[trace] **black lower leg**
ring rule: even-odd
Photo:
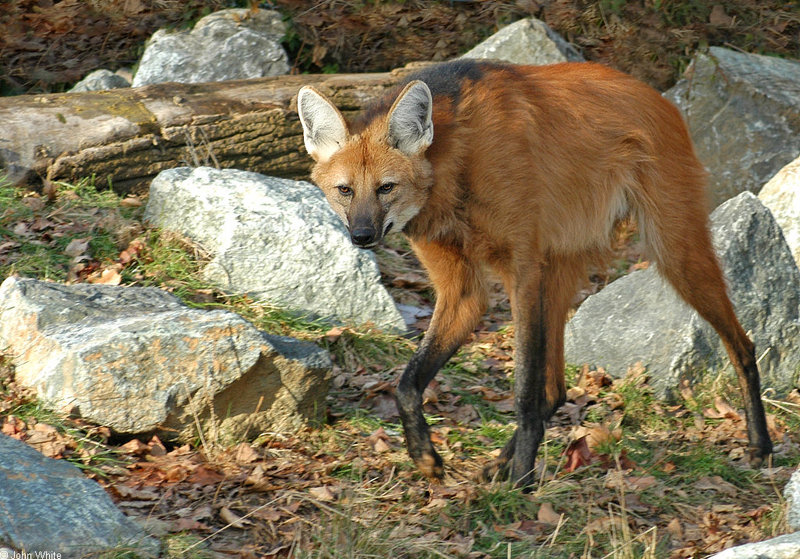
[[[749,460],[752,467],[759,467],[767,456],[772,453],[772,444],[768,432],[763,404],[761,397],[759,373],[755,361],[754,351],[743,363],[741,371],[737,369],[737,374],[744,399],[746,421],[748,433],[749,451]]]
[[[532,421],[532,422],[519,425],[516,432],[516,437],[513,460],[511,465],[510,476],[510,480],[518,487],[527,487],[533,484],[535,477],[534,467],[538,449],[544,434],[544,425],[543,421]]]
[[[422,395],[425,388],[441,367],[454,353],[456,349],[438,350],[429,340],[424,340],[418,351],[413,355],[400,380],[395,394],[401,421],[404,429],[408,453],[422,473],[429,477],[441,477],[443,473],[443,461],[435,450],[430,439],[429,427],[424,417],[422,407]]]
[[[539,446],[544,434],[544,425],[546,409],[550,407],[546,403],[546,324],[544,282],[540,282],[538,288],[533,292],[539,297],[527,298],[517,298],[517,301],[527,301],[528,307],[517,312],[517,337],[515,381],[515,405],[518,426],[515,434],[513,458],[510,471],[511,480],[517,487],[527,487],[534,482],[534,465]]]

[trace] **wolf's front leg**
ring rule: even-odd
[[[431,327],[423,340],[418,351],[414,354],[400,379],[396,392],[396,397],[398,409],[405,434],[408,452],[421,472],[428,477],[439,478],[443,475],[443,465],[441,457],[437,454],[430,439],[429,427],[424,417],[422,409],[422,395],[425,388],[441,367],[458,348],[445,349],[438,347],[436,336],[431,334]]]
[[[433,448],[428,427],[422,412],[422,395],[425,388],[444,364],[457,350],[473,330],[487,307],[486,291],[478,268],[466,258],[457,247],[429,242],[411,242],[415,252],[428,271],[436,292],[437,300],[430,326],[423,339],[400,379],[396,392],[397,403],[409,453],[417,466],[427,477],[441,477],[443,473],[442,460]]]

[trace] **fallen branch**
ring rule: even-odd
[[[185,165],[194,166],[202,164],[228,168],[233,167],[288,178],[307,177],[310,161],[303,148],[302,130],[297,116],[294,97],[302,85],[313,84],[347,112],[356,111],[399,81],[410,67],[388,73],[284,76],[247,80],[198,84],[166,83],[142,87],[94,92],[35,95],[0,98],[0,166],[13,184],[40,186],[45,180],[70,182],[94,175],[96,185],[110,184],[119,193],[144,190],[155,175],[162,170]]]

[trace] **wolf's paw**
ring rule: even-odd
[[[769,458],[772,452],[772,445],[769,440],[765,448],[754,446],[749,447],[749,464],[751,468],[757,469],[763,466],[766,459],[768,466],[769,464]]]
[[[439,480],[444,476],[443,462],[440,456],[434,451],[425,451],[419,458],[415,458],[414,461],[418,469],[428,478]]]
[[[486,464],[477,476],[477,481],[484,483],[495,481],[502,481],[508,479],[509,469],[509,460],[503,457],[499,457]]]

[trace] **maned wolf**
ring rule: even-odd
[[[565,400],[563,339],[566,316],[589,262],[607,257],[615,225],[629,214],[636,218],[650,258],[675,289],[720,334],[735,369],[745,403],[751,465],[759,465],[772,449],[764,414],[754,347],[734,313],[708,231],[704,169],[697,159],[684,122],[676,108],[648,86],[612,69],[589,63],[567,63],[548,66],[518,66],[476,61],[458,61],[425,68],[350,123],[317,89],[303,86],[296,99],[307,150],[316,162],[311,175],[348,228],[354,245],[373,248],[390,230],[405,232],[437,291],[431,325],[399,381],[396,395],[409,453],[422,473],[436,478],[443,474],[442,460],[433,447],[421,408],[422,391],[477,325],[488,304],[483,270],[490,267],[500,275],[510,298],[516,335],[515,403],[517,432],[485,474],[508,471],[516,485],[529,486],[545,422]]]

